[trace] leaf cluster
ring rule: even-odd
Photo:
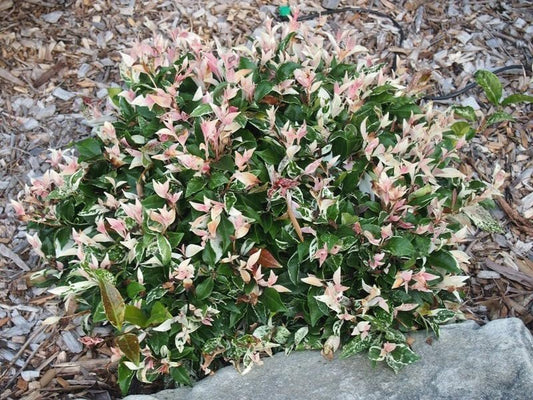
[[[109,93],[116,110],[116,121],[97,128],[96,135],[76,143],[76,152],[56,151],[51,155],[51,169],[26,189],[24,217],[36,232],[29,240],[49,264],[48,282],[60,285],[53,292],[78,298],[79,307],[89,312],[88,327],[107,322],[115,326],[117,351],[122,355],[118,376],[125,393],[134,374],[145,383],[161,377],[185,385],[230,362],[245,372],[264,355],[283,350],[318,349],[328,358],[341,346],[343,357],[365,351],[372,361],[384,361],[396,371],[417,359],[406,339],[409,332],[424,327],[438,332],[438,325],[455,318],[460,288],[464,283],[461,266],[467,257],[455,248],[463,233],[453,216],[486,194],[488,185],[471,179],[457,169],[456,147],[460,137],[452,128],[453,115],[419,107],[394,79],[384,75],[379,65],[374,65],[346,31],[338,37],[322,37],[293,22],[268,28],[251,46],[225,50],[188,32],[174,32],[171,37],[138,44],[124,59],[122,70],[127,89]],[[335,51],[324,51],[324,39],[331,42]]]

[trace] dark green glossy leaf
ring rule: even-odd
[[[209,297],[214,287],[214,281],[212,277],[208,277],[202,281],[196,288],[196,298],[199,300],[203,300]]]
[[[290,62],[280,65],[276,73],[276,77],[278,81],[279,82],[283,81],[289,78],[292,78],[293,73],[296,69],[301,68],[301,65],[293,62]]]
[[[128,368],[121,362],[119,365],[118,370],[118,383],[121,390],[122,395],[126,396],[128,394],[131,383],[132,380],[135,374],[135,371],[131,370]]]
[[[187,184],[186,192],[185,193],[185,197],[189,197],[203,189],[206,186],[207,182],[205,179],[198,177],[193,177]]]
[[[210,176],[208,186],[211,189],[215,189],[219,187],[224,185],[229,182],[229,180],[225,175],[223,172],[217,171]]]
[[[438,250],[438,251],[431,253],[428,258],[428,262],[430,266],[441,268],[447,271],[447,272],[460,274],[462,271],[459,267],[456,260],[449,251],[443,250]]]
[[[280,294],[274,289],[268,287],[264,289],[263,294],[260,296],[260,300],[271,312],[276,313],[282,311],[287,311],[286,307],[283,303]]]
[[[76,144],[76,148],[79,154],[79,161],[87,161],[96,158],[102,154],[101,145],[102,145],[100,141],[94,138],[88,138],[81,141]]]
[[[384,248],[388,251],[394,256],[401,257],[412,257],[415,253],[415,248],[409,240],[404,237],[394,236],[387,241]]]
[[[170,374],[175,382],[184,385],[191,386],[192,382],[189,374],[187,370],[184,366],[180,366],[178,367],[174,367],[170,368]]]
[[[310,290],[308,295],[307,298],[307,305],[309,309],[310,323],[312,327],[314,327],[320,318],[327,314],[323,313],[320,307],[319,308],[318,302],[314,297],[314,295],[312,295],[313,291],[314,290]]]
[[[165,236],[161,235],[157,235],[157,242],[159,253],[158,255],[163,265],[166,266],[170,264],[172,251],[171,250],[171,246],[168,240]]]
[[[254,98],[255,101],[258,102],[264,97],[271,92],[273,88],[275,85],[273,82],[265,80],[265,81],[260,82],[255,89]]]

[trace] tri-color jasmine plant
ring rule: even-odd
[[[500,172],[492,185],[473,180],[456,169],[457,150],[466,140],[450,130],[454,114],[421,107],[356,44],[352,31],[344,31],[336,35],[314,33],[294,20],[276,27],[267,22],[264,32],[249,45],[226,49],[216,43],[205,43],[194,33],[178,30],[149,42],[137,43],[124,58],[121,71],[128,89],[109,91],[117,111],[115,123],[105,122],[94,136],[76,143],[76,150],[52,151],[49,171],[32,183],[21,200],[12,202],[17,213],[36,233],[27,237],[36,252],[48,262],[43,274],[58,285],[52,292],[77,301],[79,309],[88,311],[87,328],[104,322],[115,326],[120,385],[126,393],[133,376],[147,383],[163,376],[185,385],[230,362],[244,373],[264,355],[283,350],[320,349],[328,359],[341,347],[341,357],[364,351],[372,361],[384,361],[396,371],[419,358],[410,348],[406,334],[424,327],[438,332],[438,325],[456,317],[467,256],[456,248],[465,233],[454,219],[461,209],[491,196],[501,178]]]

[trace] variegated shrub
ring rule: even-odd
[[[115,327],[120,384],[126,392],[134,374],[143,382],[161,377],[187,384],[230,362],[245,372],[264,355],[283,350],[318,349],[329,359],[340,346],[344,357],[364,350],[373,361],[384,361],[396,371],[417,359],[405,335],[418,328],[438,329],[438,325],[456,317],[466,255],[456,249],[463,232],[453,217],[463,208],[490,196],[495,186],[474,181],[456,169],[457,150],[466,140],[452,132],[453,115],[418,106],[402,87],[369,58],[349,30],[338,35],[311,33],[294,20],[267,29],[250,44],[229,50],[184,31],[171,32],[170,37],[136,44],[124,58],[121,71],[128,89],[110,91],[110,97],[117,110],[115,123],[106,122],[96,130],[96,135],[76,143],[76,151],[53,151],[50,159],[51,169],[29,186],[23,199],[12,202],[20,218],[28,221],[35,234],[27,237],[38,254],[49,262],[41,274],[57,284],[53,292],[77,300],[79,309],[89,311],[88,326],[108,322]]]

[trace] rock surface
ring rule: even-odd
[[[429,335],[424,332],[414,333],[415,342],[412,348],[422,357],[420,361],[406,368],[396,375],[383,364],[373,368],[366,356],[358,355],[344,360],[336,359],[330,362],[326,360],[317,352],[294,352],[287,357],[282,352],[265,361],[264,365],[255,367],[249,374],[241,377],[233,367],[226,367],[192,387],[163,391],[153,395],[130,395],[124,400],[246,400],[250,399],[287,400],[364,400],[390,399],[399,400],[469,399],[488,400],[531,400],[533,391],[533,337],[518,318],[493,321],[482,327],[471,321],[442,327],[440,339],[425,342]]]

